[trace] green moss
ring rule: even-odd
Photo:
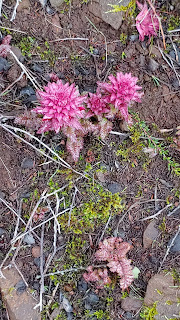
[[[148,320],[154,320],[154,316],[158,314],[156,309],[157,303],[155,302],[152,307],[144,306],[140,314],[141,319]]]
[[[180,23],[180,17],[178,16],[174,16],[174,15],[170,17],[168,24],[168,31],[173,30],[179,27]]]
[[[124,208],[123,199],[117,194],[113,194],[107,191],[104,191],[102,187],[98,185],[94,186],[91,183],[90,186],[84,194],[84,196],[89,196],[92,198],[87,202],[85,202],[82,206],[78,208],[74,208],[71,213],[70,226],[68,226],[69,217],[69,213],[66,213],[58,218],[61,225],[62,230],[66,233],[82,234],[88,232],[92,232],[97,227],[104,223],[106,223],[110,215],[119,214]]]
[[[136,7],[136,2],[135,0],[131,0],[127,6],[117,5],[108,4],[113,8],[110,12],[120,12],[122,11],[127,13],[127,15],[132,16],[134,14]]]

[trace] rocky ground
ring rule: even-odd
[[[176,128],[180,125],[180,108],[179,73],[180,59],[179,32],[169,32],[180,28],[179,1],[155,1],[156,8],[161,16],[166,45],[164,50],[162,36],[141,42],[135,26],[135,17],[138,13],[137,8],[132,15],[124,12],[110,13],[107,1],[101,0],[84,1],[77,0],[69,1],[51,0],[42,9],[43,2],[23,0],[18,6],[15,19],[10,22],[15,2],[8,0],[2,6],[1,29],[2,38],[9,33],[12,37],[11,48],[17,59],[8,54],[5,59],[0,58],[0,113],[1,117],[0,136],[0,169],[1,175],[0,198],[0,251],[1,271],[0,286],[2,301],[0,299],[0,318],[13,320],[34,319],[114,319],[180,319],[180,292],[179,288],[180,274],[180,235],[179,230],[180,198],[179,169],[180,155],[178,147],[173,141],[177,132]],[[36,88],[32,83],[32,77],[43,87],[50,79],[49,73],[53,72],[64,82],[75,83],[81,92],[95,92],[97,81],[106,81],[111,73],[131,72],[133,76],[137,76],[144,93],[141,103],[136,103],[130,108],[135,124],[129,132],[123,122],[115,123],[113,130],[122,135],[110,134],[104,142],[92,136],[86,137],[85,146],[76,165],[65,150],[65,137],[61,134],[50,133],[41,137],[32,130],[14,123],[14,118],[37,105]],[[88,265],[98,265],[94,255],[101,240],[110,237],[120,237],[131,245],[128,257],[139,270],[139,276],[125,292],[120,289],[117,276],[113,276],[112,285],[99,290],[91,283],[86,283],[82,276]],[[72,205],[76,207],[77,212],[72,211],[69,225],[69,213],[58,216],[59,231],[54,218],[59,209],[66,210]],[[97,207],[101,200],[105,208],[108,200],[112,206],[110,212],[99,212]],[[90,225],[83,206],[96,208],[90,214]],[[69,164],[70,168],[63,168],[58,156]],[[124,206],[115,211],[115,199]],[[22,64],[31,75],[31,80],[26,73],[22,75]],[[13,131],[14,127],[30,132],[30,134]],[[36,213],[36,220],[31,221],[30,216],[32,212]],[[111,4],[117,4],[117,0],[111,0]],[[41,140],[34,140],[32,134]],[[128,5],[129,1],[123,1],[124,5]],[[89,176],[88,182],[84,174]]]

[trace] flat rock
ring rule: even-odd
[[[148,67],[151,72],[155,72],[159,67],[159,63],[154,60],[153,58],[149,58],[149,60]]]
[[[118,30],[120,27],[122,23],[123,15],[124,14],[123,11],[117,12],[108,12],[111,11],[113,8],[108,4],[115,5],[126,6],[128,5],[130,1],[128,0],[122,0],[120,3],[119,0],[113,0],[109,1],[105,0],[99,0],[101,10],[102,20],[108,24],[116,30]]]
[[[35,240],[31,234],[26,234],[24,237],[23,242],[27,244],[28,245],[34,245],[35,244]]]
[[[144,232],[143,237],[143,245],[145,249],[150,248],[154,240],[156,240],[157,236],[158,236],[159,232],[156,228],[155,226],[155,222],[153,221],[151,222],[150,222]]]
[[[21,295],[17,294],[16,285],[20,280],[21,282],[21,278],[18,273],[15,269],[12,268],[10,269],[3,270],[3,274],[6,278],[0,278],[0,289],[2,296],[4,302],[8,311],[8,313],[10,320],[20,320],[24,319],[29,320],[40,320],[41,318],[40,314],[38,313],[37,309],[33,309],[37,303],[33,298],[28,290],[23,291]]]
[[[41,251],[40,246],[34,246],[32,249],[32,253],[33,257],[38,258],[40,257],[41,253]]]
[[[34,161],[30,158],[24,158],[21,164],[21,168],[24,169],[32,169],[34,166]]]
[[[51,6],[57,9],[59,9],[62,5],[64,2],[64,0],[50,0],[50,2]]]
[[[130,297],[126,297],[125,299],[122,299],[121,306],[122,309],[126,311],[136,311],[140,310],[140,309],[142,306],[142,302],[141,300]]]
[[[180,234],[178,234],[174,242],[174,243],[171,248],[170,251],[174,253],[179,252],[180,252]],[[172,239],[170,239],[169,243],[168,241],[168,246],[170,246],[173,240],[174,236],[173,235]]]
[[[144,304],[147,306],[152,306],[156,301],[157,303],[157,307],[156,307],[158,314],[153,318],[157,320],[171,319],[175,319],[179,318],[180,310],[180,305],[178,304],[178,300],[180,296],[180,289],[175,286],[174,287],[174,282],[173,278],[169,273],[167,274],[163,273],[159,273],[159,274],[154,275],[150,280],[148,284],[144,300]]]
[[[30,8],[30,1],[28,0],[22,0],[19,4],[17,8],[17,12],[21,12],[22,10]]]

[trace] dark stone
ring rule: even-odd
[[[43,70],[39,65],[35,64],[34,63],[31,67],[32,70],[38,73],[42,73],[43,71]]]
[[[130,41],[133,42],[137,41],[139,37],[138,34],[133,34],[135,35],[131,35],[129,38]]]
[[[94,47],[93,54],[95,55],[99,55],[99,50],[95,48]]]
[[[39,269],[40,267],[40,257],[36,258],[34,258],[34,263]]]
[[[173,245],[170,250],[170,252],[174,253],[179,252],[180,252],[180,234],[178,234],[175,240]],[[173,236],[168,243],[168,248],[170,246],[174,237],[175,236]]]
[[[26,285],[24,281],[22,280],[20,280],[15,286],[17,293],[18,294],[20,295],[21,294],[25,291],[27,286]]]
[[[133,315],[132,312],[126,311],[128,312],[125,312],[123,316],[124,318],[130,320],[128,319],[133,319]]]
[[[157,266],[158,264],[159,266],[159,262],[156,257],[153,256],[149,256],[149,261],[153,264]]]
[[[22,194],[20,196],[21,199],[25,198],[26,199],[30,198],[31,194],[30,192],[26,191],[22,192]]]
[[[0,228],[0,237],[7,232],[6,231],[6,230],[2,228]]]
[[[5,199],[5,193],[1,191],[0,192],[0,198],[3,199]],[[0,201],[1,203],[1,200]]]
[[[34,95],[35,95],[35,92],[33,88],[29,86],[25,86],[27,87],[22,88],[20,92],[20,97],[24,96],[23,97]]]
[[[0,58],[0,72],[7,71],[11,66],[7,60],[1,57]]]
[[[115,194],[120,192],[124,189],[122,187],[119,183],[115,182],[113,182],[109,184],[108,185],[107,187],[109,191],[113,194]]]
[[[95,93],[96,89],[94,85],[85,85],[84,88],[85,93],[86,92]]]
[[[149,60],[148,67],[150,71],[155,72],[159,67],[159,63],[154,60],[155,59],[149,58]]]
[[[34,166],[34,161],[30,158],[24,158],[21,164],[21,168],[24,169],[32,169]]]
[[[88,287],[87,282],[83,279],[81,279],[78,283],[78,288],[79,292],[85,293],[86,292]]]
[[[171,50],[169,53],[169,55],[179,63],[180,63],[180,51],[176,46],[177,55],[175,52],[175,50]],[[177,56],[178,60],[176,60],[176,54]]]
[[[56,12],[56,10],[52,8],[48,5],[46,7],[46,12],[50,15],[54,15]]]
[[[87,294],[85,301],[86,303],[91,305],[95,305],[99,302],[99,298],[96,294],[91,291]]]
[[[40,285],[39,282],[34,282],[33,285],[33,289],[38,291],[40,289]]]

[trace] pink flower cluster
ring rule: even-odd
[[[124,74],[120,72],[116,77],[112,75],[109,76],[109,83],[104,83],[98,82],[97,85],[98,85],[96,94],[89,93],[89,95],[81,95],[74,84],[69,85],[68,83],[64,84],[54,73],[50,74],[50,77],[53,82],[49,82],[47,86],[44,87],[44,91],[38,91],[37,95],[41,105],[31,111],[44,117],[41,118],[37,117],[37,125],[38,129],[37,133],[43,133],[49,131],[54,131],[58,134],[61,129],[67,137],[67,142],[66,146],[68,150],[72,155],[74,162],[78,161],[80,151],[83,147],[83,137],[89,133],[100,136],[103,141],[111,130],[113,125],[110,119],[119,118],[124,118],[130,125],[131,119],[128,113],[128,107],[132,101],[140,102],[143,93],[139,91],[142,88],[136,84],[138,79],[130,74]],[[29,127],[32,125],[36,117],[26,114],[22,117],[16,119],[16,123],[23,123]],[[95,124],[90,120],[93,115],[96,120]]]
[[[108,272],[107,268],[101,269],[101,268],[93,270],[93,267],[91,266],[90,265],[87,269],[88,273],[85,273],[83,276],[86,282],[96,282],[97,286],[97,289],[101,289],[106,285],[110,284],[112,282],[109,276],[108,277]]]
[[[144,5],[143,5],[137,1],[136,2],[138,7],[141,11],[140,12],[136,18],[136,27],[139,33],[139,39],[142,41],[144,41],[145,36],[149,36],[149,38],[154,35],[155,36],[157,36],[157,33],[159,29],[159,23],[158,16],[154,14],[154,13],[151,8],[149,10],[145,1]]]
[[[131,73],[124,74],[120,72],[115,76],[111,75],[108,77],[110,81],[109,83],[104,83],[98,82],[98,86],[97,93],[99,99],[96,101],[96,105],[94,104],[91,108],[92,112],[96,107],[96,113],[105,113],[109,113],[111,118],[114,112],[114,116],[120,111],[122,117],[128,122],[129,116],[128,111],[128,107],[132,101],[140,102],[143,93],[138,91],[142,88],[136,84],[138,79],[136,77],[132,77]],[[112,105],[116,109],[112,111]]]
[[[7,37],[6,35],[2,41],[1,45],[0,46],[0,56],[4,58],[6,57],[11,47],[10,44],[11,39],[12,39],[11,35],[7,35]]]
[[[112,237],[105,240],[99,244],[99,249],[95,255],[96,259],[102,261],[108,261],[107,266],[111,272],[116,273],[120,276],[120,286],[124,291],[131,284],[134,279],[131,264],[131,260],[127,259],[126,255],[132,246],[128,243],[123,241],[121,238]],[[88,281],[97,282],[98,286],[102,287],[104,285],[110,283],[109,277],[106,269],[105,273],[101,270],[93,270],[92,266],[87,268],[88,273],[83,274],[85,280]]]
[[[42,127],[38,131],[38,133],[42,133],[48,131],[54,131],[57,133],[64,127],[71,127],[77,129],[75,130],[81,129],[80,119],[84,117],[84,103],[87,97],[80,96],[78,89],[76,88],[74,84],[69,85],[69,83],[63,84],[61,80],[56,81],[58,82],[48,83],[47,87],[44,87],[45,91],[38,91],[38,95],[40,100],[41,105],[32,111],[43,115],[43,123]]]

